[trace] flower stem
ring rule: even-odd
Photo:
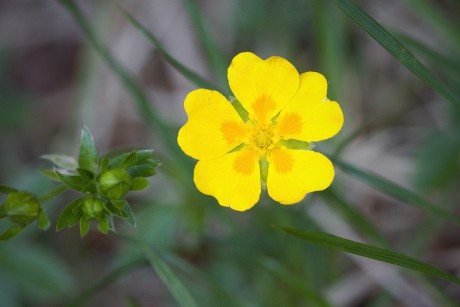
[[[40,197],[39,198],[39,202],[42,203],[46,202],[51,199],[64,192],[69,188],[65,185],[61,185],[46,194]]]

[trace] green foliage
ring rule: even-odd
[[[112,158],[98,156],[93,137],[87,128],[83,126],[81,137],[79,158],[77,167],[73,169],[56,169],[55,172],[62,183],[68,187],[84,194],[83,196],[70,203],[62,212],[55,228],[59,231],[66,227],[71,227],[80,221],[80,232],[82,237],[88,233],[91,220],[97,220],[101,233],[107,233],[110,227],[113,215],[127,220],[131,225],[135,225],[134,216],[128,202],[124,199],[130,191],[136,191],[148,187],[148,182],[145,177],[149,177],[155,174],[155,169],[159,162],[153,159],[151,150],[139,150],[120,154]]]
[[[88,129],[83,125],[81,134],[80,149],[77,163],[75,159],[71,157],[57,154],[43,155],[42,158],[52,162],[56,167],[52,170],[47,170],[41,173],[63,184],[47,194],[39,198],[26,191],[20,191],[5,185],[0,185],[0,193],[7,195],[5,201],[0,207],[0,218],[6,218],[13,224],[0,236],[0,240],[8,240],[19,234],[30,224],[36,220],[39,228],[45,230],[50,226],[50,221],[40,205],[70,188],[83,194],[68,204],[61,213],[56,225],[56,231],[73,226],[79,222],[81,237],[85,236],[89,231],[92,219],[98,222],[100,232],[107,234],[109,229],[114,231],[112,220],[114,216],[124,219],[131,225],[136,226],[134,215],[128,203],[125,198],[130,191],[138,191],[147,188],[149,182],[145,177],[154,176],[159,162],[153,159],[151,150],[140,150],[123,153],[112,158],[99,157],[93,137]]]
[[[287,233],[315,244],[357,255],[407,268],[429,275],[437,277],[460,285],[460,279],[455,276],[416,259],[411,257],[406,256],[393,251],[342,238],[340,237],[321,232],[307,231],[290,227],[276,226]]]

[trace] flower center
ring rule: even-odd
[[[253,127],[250,140],[252,144],[256,147],[261,150],[266,150],[270,148],[274,143],[274,133],[272,125],[259,125],[257,124]]]

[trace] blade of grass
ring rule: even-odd
[[[321,197],[322,197],[326,200],[328,204],[332,204],[336,208],[351,222],[353,226],[357,228],[361,233],[365,234],[367,238],[376,243],[386,248],[390,248],[389,244],[380,233],[361,213],[356,210],[342,197],[337,193],[333,187],[329,187],[329,188],[321,193]]]
[[[460,37],[458,29],[458,24],[456,24],[451,20],[440,10],[440,6],[430,1],[422,0],[408,0],[404,1],[409,8],[413,11],[417,12],[423,19],[424,23],[430,24],[430,25],[436,32],[436,33],[443,37],[445,42],[456,50],[455,54],[460,51]]]
[[[456,284],[460,285],[460,279],[444,271],[416,259],[393,251],[342,238],[337,236],[321,232],[309,231],[289,227],[279,226],[275,226],[275,227],[291,235],[295,236],[312,243],[336,250],[342,251],[364,257],[410,269],[432,276],[440,278]]]
[[[79,296],[69,303],[69,306],[84,306],[90,298],[114,282],[121,277],[124,276],[132,270],[144,265],[147,264],[146,260],[143,258],[139,259],[136,259],[125,264],[115,269],[111,272],[82,292]]]
[[[190,307],[199,306],[195,301],[189,292],[178,278],[174,273],[169,266],[157,253],[154,249],[150,248],[147,244],[143,242],[139,242],[141,248],[145,256],[150,263],[152,267],[158,275],[180,306],[185,306]]]
[[[349,0],[334,0],[335,3],[348,15],[364,30],[401,63],[417,76],[428,84],[434,89],[457,107],[460,107],[460,99],[448,88],[410,52],[382,26],[358,6]]]
[[[371,186],[408,204],[416,206],[438,217],[460,224],[460,219],[454,214],[431,203],[417,194],[397,184],[379,176],[367,170],[365,171],[334,157],[330,157],[333,162],[345,172],[360,180],[370,186]]]
[[[226,58],[214,40],[209,32],[209,27],[205,25],[204,19],[197,4],[195,0],[183,0],[184,6],[186,7],[199,40],[206,55],[206,56],[210,61],[210,65],[214,72],[217,77],[219,87],[223,87],[227,96],[230,92],[228,88],[227,75],[227,68],[228,62]]]
[[[156,47],[159,53],[180,73],[186,78],[193,83],[200,87],[218,90],[216,86],[194,72],[181,63],[176,59],[166,50],[158,39],[143,25],[133,16],[123,9],[121,9],[124,15],[131,24],[144,35],[151,44]]]
[[[112,55],[107,48],[96,36],[89,23],[82,13],[80,9],[73,0],[58,0],[67,10],[82,30],[88,40],[95,49],[107,64],[115,73],[125,87],[129,92],[137,105],[139,112],[150,126],[158,135],[168,147],[178,158],[177,160],[181,161],[182,157],[180,149],[175,141],[176,137],[168,126],[156,113],[145,92],[138,83],[122,66]]]

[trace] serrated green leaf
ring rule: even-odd
[[[37,219],[37,223],[39,228],[43,230],[45,230],[49,228],[50,224],[50,222],[45,211],[42,209],[41,209]]]
[[[331,159],[339,168],[367,184],[408,204],[416,206],[426,211],[431,213],[435,216],[460,224],[460,219],[456,215],[445,210],[431,203],[417,194],[401,186],[375,174],[367,170],[365,171],[358,168],[350,164],[344,162],[336,158],[330,157]]]
[[[8,194],[13,192],[17,192],[17,190],[12,187],[6,185],[0,184],[0,193],[4,194]]]
[[[334,0],[337,5],[347,14],[364,30],[401,63],[417,76],[431,86],[448,100],[453,103],[456,107],[460,107],[460,98],[456,95],[447,87],[409,51],[382,26],[358,6],[349,0]]]
[[[22,225],[14,224],[9,228],[2,234],[0,236],[0,241],[5,241],[10,239],[16,236],[22,232],[25,229],[26,225]]]
[[[198,305],[187,289],[182,283],[179,279],[174,273],[166,262],[157,254],[155,250],[151,248],[144,242],[140,242],[140,244],[145,256],[153,268],[180,306],[197,307]]]
[[[39,174],[40,173],[44,175],[50,179],[54,181],[61,182],[62,182],[58,175],[56,174],[55,169],[48,169],[44,170],[39,170]]]
[[[90,219],[85,218],[87,217],[82,216],[80,219],[80,233],[82,238],[88,233],[90,226]]]
[[[57,170],[55,170],[56,173],[61,181],[66,185],[71,188],[80,192],[88,192],[94,190],[94,185],[90,180],[89,182],[83,178],[79,175],[68,175],[61,173]]]
[[[276,227],[289,234],[310,242],[316,244],[333,249],[384,262],[411,269],[422,273],[440,278],[460,285],[460,279],[444,271],[411,257],[389,250],[346,239],[340,237],[325,233],[313,231],[308,231],[289,227],[277,226]]]
[[[68,226],[72,226],[77,223],[81,216],[81,212],[79,212],[79,208],[82,204],[84,198],[82,197],[73,201],[66,206],[61,213],[56,225],[56,231],[59,231],[63,229]]]
[[[83,125],[81,133],[80,150],[79,154],[78,163],[79,167],[87,170],[95,174],[97,173],[98,169],[98,155],[95,143],[93,137],[87,127]]]
[[[46,160],[47,160],[51,162],[56,166],[59,168],[72,170],[77,168],[78,164],[74,157],[65,155],[57,154],[46,154],[39,157]]]
[[[120,163],[133,152],[131,151],[129,152],[125,152],[117,155],[109,159],[109,164],[108,168],[115,168],[119,167]],[[152,158],[153,149],[144,149],[143,150],[139,150],[135,151],[137,156],[137,162],[140,163]]]
[[[172,65],[175,69],[190,81],[196,85],[200,87],[208,88],[213,89],[217,87],[182,64],[178,61],[168,52],[166,50],[157,38],[135,18],[126,11],[123,10],[123,12],[129,22],[145,36],[149,42],[155,46],[160,54],[165,58],[168,63]]]
[[[125,220],[134,227],[137,227],[134,214],[131,208],[128,203],[127,203],[125,207],[123,208],[123,212],[126,213],[127,217],[126,216]]]
[[[109,227],[109,221],[106,215],[103,215],[99,220],[99,229],[102,233],[107,234]]]
[[[149,182],[146,178],[142,177],[137,177],[132,180],[131,186],[131,190],[134,191],[139,191],[143,190],[147,188],[149,184]]]

